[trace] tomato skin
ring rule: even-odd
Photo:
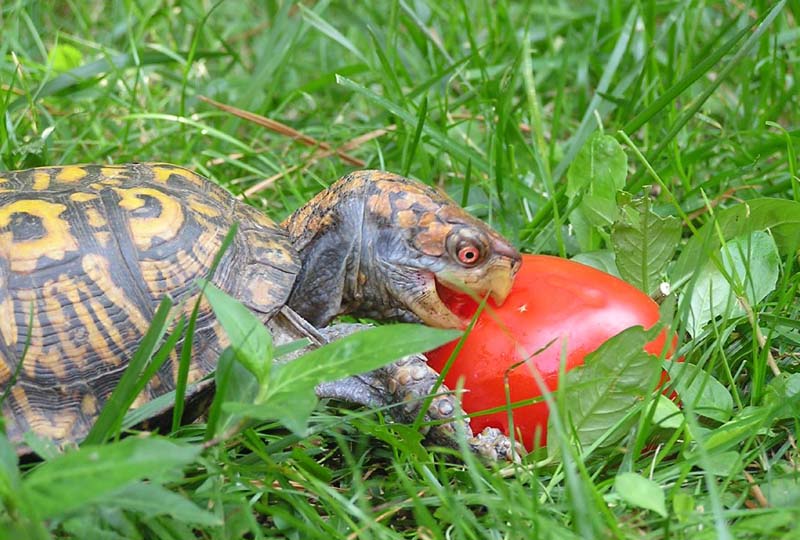
[[[510,367],[530,356],[528,361],[508,372],[511,403],[542,396],[531,370],[537,369],[550,391],[556,391],[563,347],[567,370],[583,363],[585,355],[593,351],[609,338],[632,326],[652,327],[659,319],[658,306],[651,298],[630,284],[596,269],[573,261],[545,255],[523,255],[523,262],[511,292],[502,306],[489,305],[480,315],[444,381],[453,389],[460,378],[464,378],[463,408],[468,414],[506,405],[504,378]],[[514,426],[528,450],[545,445],[548,413],[546,403],[541,402],[514,409]],[[468,319],[479,306],[467,295],[441,290],[442,299],[455,314]],[[472,417],[472,430],[479,432],[486,427],[496,427],[508,433],[508,412],[504,411]],[[428,353],[429,364],[438,371],[442,370],[456,345],[456,340]],[[662,351],[666,338],[663,332],[644,349],[657,355]],[[534,445],[534,436],[538,429],[540,433]]]

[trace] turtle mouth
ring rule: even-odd
[[[472,286],[460,281],[451,280],[428,272],[422,274],[425,285],[422,293],[415,304],[414,312],[424,324],[435,327],[461,329],[466,328],[482,300],[488,296],[489,301],[491,306],[499,306],[504,302],[510,291],[514,274],[510,272],[496,272],[488,276],[483,283]]]

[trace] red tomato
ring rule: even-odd
[[[460,378],[464,377],[463,407],[468,414],[505,405],[504,377],[511,366],[529,358],[527,362],[508,372],[511,403],[541,396],[541,391],[531,371],[536,368],[551,391],[556,390],[562,347],[566,350],[566,371],[583,363],[585,355],[595,350],[609,338],[632,326],[650,327],[659,320],[658,306],[651,298],[633,286],[613,276],[579,263],[555,257],[539,255],[523,255],[523,263],[511,292],[502,306],[489,305],[481,314],[444,381],[453,389]],[[514,409],[514,427],[521,435],[523,444],[530,450],[545,444],[548,410],[544,401]],[[440,295],[451,311],[468,320],[477,308],[477,304],[465,295],[442,289]],[[473,431],[479,432],[486,427],[500,428],[508,434],[508,411],[472,417]],[[443,369],[457,342],[451,342],[427,354],[430,364],[439,371]],[[644,349],[658,356],[665,345],[665,332]],[[534,437],[537,430],[541,433],[534,445]]]

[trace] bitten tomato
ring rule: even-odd
[[[613,276],[579,263],[555,257],[539,255],[523,255],[523,263],[511,292],[502,306],[492,306],[482,312],[444,380],[452,388],[464,376],[463,407],[468,414],[505,405],[504,377],[511,366],[529,357],[526,363],[508,372],[511,403],[541,396],[541,391],[532,373],[535,368],[552,392],[557,388],[562,346],[566,352],[566,371],[584,362],[584,356],[598,348],[607,339],[632,326],[652,327],[659,319],[658,306],[653,300],[633,286]],[[548,409],[544,401],[514,409],[514,424],[528,450],[545,445]],[[451,311],[468,320],[479,306],[467,296],[442,289],[440,294]],[[473,417],[471,422],[475,433],[486,427],[500,428],[508,434],[508,415],[505,411]],[[437,370],[442,370],[458,342],[452,342],[428,353],[429,362]],[[664,346],[666,333],[644,347],[649,352],[658,355]],[[533,441],[537,429],[542,430],[535,446]]]

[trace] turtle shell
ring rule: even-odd
[[[72,166],[41,168],[0,174],[0,389],[5,396],[2,406],[8,437],[17,442],[27,430],[57,442],[78,441],[84,438],[125,369],[148,327],[158,303],[168,294],[175,302],[175,309],[190,313],[198,296],[197,278],[206,277],[229,229],[237,221],[239,228],[211,280],[268,321],[287,301],[299,269],[299,260],[284,230],[256,210],[234,199],[228,192],[189,170],[166,164],[133,164],[120,166]],[[202,301],[193,343],[190,383],[212,371],[226,339],[209,306]],[[137,399],[134,407],[174,389],[180,354],[179,346]]]

